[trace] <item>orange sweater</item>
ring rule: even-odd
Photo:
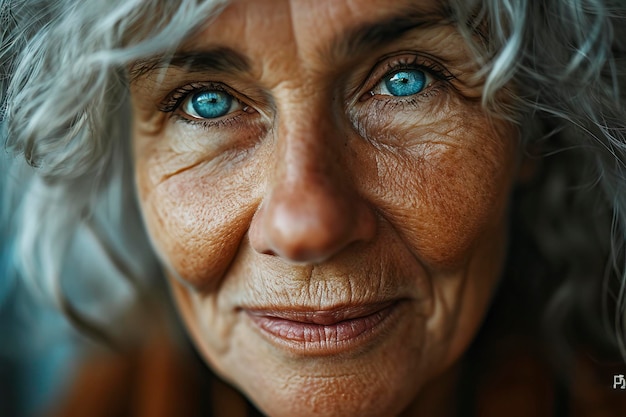
[[[44,415],[54,417],[209,417],[248,417],[260,414],[236,391],[212,375],[200,359],[182,353],[166,341],[161,340],[121,356],[92,357],[85,361],[63,399]],[[517,353],[512,353],[512,343],[499,347],[497,355],[479,355],[489,357],[488,363],[473,363],[468,367],[480,372],[467,372],[458,392],[470,398],[459,404],[459,416],[478,417],[626,417],[626,390],[613,389],[614,375],[626,374],[626,366],[622,363],[600,365],[587,356],[579,355],[572,371],[571,385],[560,384],[545,364],[534,355],[522,351],[514,344]]]

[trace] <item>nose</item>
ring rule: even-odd
[[[253,218],[249,234],[252,247],[259,253],[277,256],[294,263],[322,263],[355,242],[371,240],[376,231],[376,222],[374,213],[365,200],[359,196],[342,153],[347,151],[340,129],[332,127],[327,121],[313,120],[303,124],[301,118],[293,129],[287,124],[279,130],[271,183],[268,187],[267,193]]]

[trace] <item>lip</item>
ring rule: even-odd
[[[304,307],[294,308],[247,308],[243,309],[256,329],[273,344],[300,355],[330,355],[357,349],[372,342],[394,324],[396,315],[400,302],[396,300],[360,305],[352,305],[340,306],[322,310],[315,310]]]

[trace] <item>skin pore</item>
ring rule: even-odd
[[[139,202],[152,242],[167,272],[178,308],[199,350],[215,371],[245,394],[268,416],[340,416],[385,417],[401,415],[443,415],[450,411],[455,366],[482,321],[503,266],[507,239],[507,206],[519,166],[517,130],[508,123],[490,118],[480,106],[481,86],[475,81],[476,63],[440,1],[326,0],[245,0],[232,2],[213,22],[183,44],[168,66],[155,65],[134,79],[131,88],[134,112],[134,155]],[[337,334],[309,335],[295,342],[271,336],[256,320],[258,311],[306,315],[343,308],[350,313],[371,305],[391,306],[380,324],[350,341]],[[202,117],[197,109],[215,108],[215,102],[225,104],[218,117]],[[416,84],[414,94],[394,89]],[[392,81],[407,74],[419,81]],[[202,108],[203,97],[213,103]]]

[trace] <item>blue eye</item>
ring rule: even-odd
[[[424,72],[416,69],[405,69],[393,73],[384,78],[381,86],[387,91],[380,91],[384,94],[386,93],[395,96],[408,96],[416,94],[422,91],[427,86],[427,77]]]
[[[193,94],[188,98],[183,106],[182,110],[194,118],[209,119],[219,118],[241,107],[238,101],[233,99],[231,95],[223,91],[217,90],[210,90]]]

